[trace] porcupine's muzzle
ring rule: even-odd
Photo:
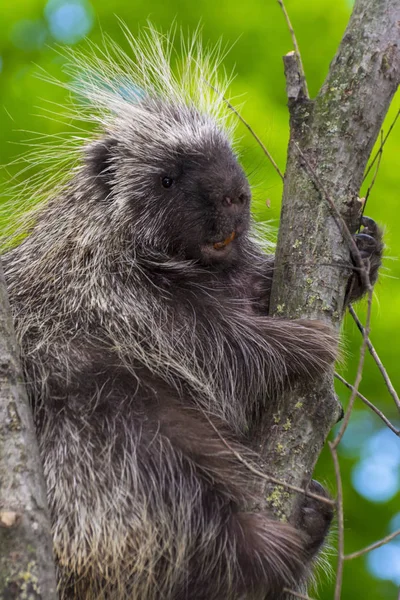
[[[248,223],[248,211],[249,213],[247,198],[241,194],[238,198],[224,197],[222,203],[222,211],[220,207],[220,226],[223,233],[220,238],[216,236],[207,244],[202,248],[203,254],[209,258],[221,260],[230,255],[233,250],[239,236],[246,228],[245,223]]]
[[[214,249],[217,250],[221,250],[225,248],[234,240],[236,236],[236,232],[234,231],[232,231],[232,232],[229,237],[228,237],[224,240],[220,242],[215,242],[213,245]]]

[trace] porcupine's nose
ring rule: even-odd
[[[244,194],[242,194],[238,195],[224,196],[222,202],[223,206],[231,211],[234,211],[239,209],[244,205],[246,204],[246,198]]]

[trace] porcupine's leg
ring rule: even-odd
[[[196,410],[180,406],[173,402],[165,405],[159,412],[160,434],[166,437],[179,454],[193,466],[196,483],[201,491],[198,497],[198,503],[194,505],[191,521],[197,525],[197,532],[193,531],[195,542],[187,568],[188,576],[178,594],[171,596],[171,600],[236,600],[251,591],[252,597],[262,600],[274,600],[284,587],[296,585],[305,572],[310,560],[320,547],[327,532],[332,518],[332,510],[319,502],[306,500],[300,510],[299,523],[301,530],[274,520],[270,514],[246,512],[246,504],[252,503],[251,492],[255,475],[236,458],[235,453],[251,461],[248,450],[234,439],[219,423],[211,421]]]
[[[337,334],[331,327],[321,321],[304,319],[295,319],[291,320],[274,317],[255,315],[248,316],[240,323],[234,322],[238,332],[252,342],[252,351],[262,351],[261,358],[265,356],[265,372],[264,377],[272,382],[272,394],[292,381],[293,377],[305,375],[313,377],[332,366],[337,356]],[[231,344],[236,343],[232,334]]]

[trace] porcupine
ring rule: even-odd
[[[78,150],[79,164],[57,190],[48,190],[46,202],[38,209],[28,237],[2,257],[27,384],[33,407],[50,504],[61,599],[87,600],[238,600],[245,597],[273,600],[302,579],[325,536],[332,516],[330,509],[307,499],[304,519],[295,526],[276,521],[270,514],[249,512],[253,476],[231,450],[249,457],[248,440],[260,410],[272,410],[276,392],[302,374],[310,377],[331,365],[336,355],[336,338],[328,326],[315,321],[278,319],[267,316],[274,257],[266,254],[252,234],[249,184],[232,147],[232,128],[223,98],[224,81],[216,79],[216,58],[191,44],[178,76],[171,69],[170,44],[152,29],[139,40],[129,36],[133,59],[114,46],[91,58],[70,57],[79,65],[70,88],[87,100],[78,109],[98,123],[97,133]],[[379,231],[369,220],[364,235],[358,239],[369,261],[371,279],[375,281],[382,251]],[[352,299],[362,296],[362,283],[354,276],[349,293]]]

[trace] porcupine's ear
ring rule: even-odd
[[[86,149],[85,161],[88,171],[88,176],[93,178],[102,190],[108,195],[112,188],[112,184],[114,177],[114,168],[117,145],[117,141],[111,137],[105,137],[92,142]]]

